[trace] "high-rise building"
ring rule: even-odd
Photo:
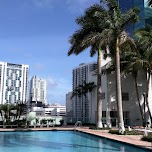
[[[140,28],[144,26],[145,24],[145,15],[144,4],[144,0],[117,0],[119,5],[122,12],[124,13],[128,10],[134,7],[136,7],[140,9],[140,14],[139,12],[140,19],[138,23],[134,24],[132,24],[126,27],[128,32],[129,32],[130,35],[134,35],[133,34],[135,30]]]
[[[89,112],[89,104],[87,96],[83,96],[79,97],[78,96],[74,96],[72,100],[72,105],[73,109],[72,114],[73,119],[75,119],[74,121],[80,120],[80,119],[84,122],[88,122]],[[85,63],[80,64],[77,68],[73,69],[73,91],[80,85],[82,85],[84,81],[87,83],[89,83],[89,74],[90,72],[95,70],[96,68],[97,70],[97,66],[96,62],[92,62],[94,63],[85,64]]]
[[[4,62],[0,62],[0,102],[1,104],[10,103],[15,103],[20,101],[24,102],[27,101],[27,96],[28,82],[29,66],[27,65],[21,64],[17,64]]]
[[[40,78],[36,77],[38,76],[34,76],[31,78],[30,85],[30,102],[34,103],[38,103],[47,104],[46,93],[47,88],[46,87],[47,83],[46,85],[46,80],[44,80]]]
[[[68,92],[66,95],[66,117],[72,117],[72,97],[71,99],[72,95],[72,92]]]
[[[111,73],[108,68],[109,68],[109,63],[102,66],[101,84],[102,88],[102,92],[101,96],[102,100],[102,121],[104,125],[113,126],[118,126],[117,104],[116,97],[116,89],[115,72],[111,71]],[[126,75],[121,75],[122,91],[122,101],[124,120],[125,125],[134,126],[138,125],[142,125],[142,121],[139,108],[139,105],[136,92],[136,88],[135,84],[134,79],[131,74],[124,74]],[[73,115],[71,116],[67,116],[67,123],[77,123],[75,122],[80,121],[83,123],[91,123],[96,124],[97,122],[97,87],[95,87],[91,92],[87,94],[87,97],[83,97],[81,95],[80,97],[76,96],[72,99],[72,109]],[[73,87],[77,86],[77,84],[82,84],[80,83],[84,81],[83,80],[82,78],[88,82],[86,83],[93,82],[96,86],[97,84],[97,77],[96,70],[94,71],[90,71],[88,70],[91,65],[92,67],[92,64],[83,64],[73,70]],[[144,71],[140,71],[137,77],[137,84],[140,103],[140,106],[141,104],[143,112],[145,109],[145,121],[150,123],[147,108],[145,105],[145,97],[143,96],[145,92],[146,88],[146,74]],[[149,100],[149,104],[151,108],[152,106],[152,102],[150,102],[152,98],[152,92],[151,81],[150,79]]]

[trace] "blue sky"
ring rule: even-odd
[[[63,104],[65,103],[65,94],[71,90],[72,86],[72,69],[77,66],[83,62],[88,62],[95,61],[96,57],[90,59],[88,51],[78,56],[72,56],[68,57],[67,53],[70,46],[68,42],[70,35],[77,29],[77,25],[75,23],[75,19],[82,14],[84,9],[96,2],[99,0],[0,0],[0,22],[1,20],[0,29],[0,61],[9,62],[19,64],[28,64],[30,67],[30,74],[29,78],[34,75],[36,75],[47,80],[48,85],[47,90],[47,95],[49,103],[55,103],[57,102]]]
[[[72,90],[72,69],[78,66],[81,62],[85,63],[89,62],[96,61],[96,56],[90,59],[88,51],[85,52],[78,56],[72,56],[68,57],[67,54],[70,46],[68,42],[69,38],[78,27],[75,22],[76,17],[80,16],[86,8],[96,2],[99,2],[99,0],[0,0],[0,52],[0,61],[9,62],[19,64],[28,64],[30,67],[30,74],[29,79],[35,75],[47,80],[48,87],[47,88],[47,95],[49,103],[55,103],[57,102],[63,104],[65,103],[65,94]]]

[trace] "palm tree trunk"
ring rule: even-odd
[[[151,74],[149,72],[148,75],[147,85],[146,94],[146,103],[148,110],[149,116],[152,124],[152,115],[150,109],[148,100],[149,90],[149,86]],[[145,121],[146,121],[146,120],[145,119]]]
[[[138,77],[134,76],[135,85],[136,95],[137,99],[140,112],[142,121],[142,124],[144,124],[144,117],[141,105],[140,106],[140,101],[138,89],[137,84],[137,78]]]
[[[97,82],[97,127],[99,128],[103,128],[102,119],[102,100],[101,93],[102,95],[101,82],[101,74],[102,76],[101,69],[101,49],[99,49],[98,52],[98,56],[97,63],[98,67]]]
[[[3,115],[1,109],[0,112],[2,121],[4,121]]]
[[[115,68],[116,74],[116,93],[117,105],[118,119],[119,127],[119,131],[122,135],[123,134],[125,130],[124,125],[123,116],[122,101],[122,97],[121,86],[121,82],[120,67],[120,56],[119,52],[120,54],[119,47],[119,40],[117,37],[116,44],[116,51],[115,60],[116,64]]]
[[[91,93],[91,101],[90,106],[91,104],[91,111],[90,118],[90,122],[91,124],[92,114],[92,91]]]

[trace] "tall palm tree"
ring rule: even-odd
[[[85,97],[87,100],[89,102],[87,94],[92,92],[93,90],[96,86],[94,83],[94,82],[85,83],[87,82],[85,81],[83,81],[82,85],[80,85],[74,89],[71,97],[72,99],[75,95],[76,96],[80,97],[85,96]],[[92,113],[92,98],[91,100],[91,115]]]
[[[119,132],[122,133],[125,131],[123,118],[122,99],[121,84],[120,65],[120,53],[124,53],[122,52],[120,52],[120,48],[125,46],[126,43],[131,43],[132,41],[125,30],[126,26],[127,26],[138,21],[138,17],[139,9],[135,8],[133,8],[129,10],[125,13],[122,13],[117,2],[114,0],[107,0],[108,14],[107,12],[106,21],[106,27],[102,32],[102,33],[106,38],[108,41],[108,43],[111,55],[113,55],[115,63],[116,82],[116,94],[117,104],[118,118],[119,128]],[[100,18],[101,13],[99,12],[95,14]],[[102,0],[100,1],[104,2],[104,0]]]
[[[86,81],[83,81],[82,85],[80,85],[73,90],[72,97],[70,98],[72,98],[77,95],[80,96],[85,95],[83,96],[87,96],[87,93],[92,92],[92,90],[97,86],[93,83],[95,82],[92,82],[86,83]]]
[[[122,100],[121,90],[120,63],[120,46],[124,46],[122,45],[127,41],[129,41],[129,38],[126,32],[125,33],[125,28],[128,24],[136,22],[138,18],[137,13],[138,15],[139,11],[137,8],[131,9],[127,12],[124,14],[122,14],[118,5],[116,1],[114,0],[108,0],[106,1],[107,7],[103,7],[102,3],[105,3],[105,0],[101,0],[101,5],[95,5],[91,7],[86,11],[84,16],[81,17],[76,20],[78,25],[80,25],[80,30],[76,31],[72,36],[70,40],[71,45],[72,45],[69,51],[68,55],[75,54],[77,55],[87,48],[91,46],[90,53],[92,55],[94,55],[97,51],[98,55],[98,65],[97,92],[97,108],[98,117],[97,126],[101,128],[102,122],[101,123],[102,114],[102,110],[101,105],[102,107],[101,94],[101,50],[105,50],[105,52],[108,44],[110,49],[111,54],[113,54],[115,58],[116,84],[116,91],[118,115],[119,127],[122,133],[125,131],[123,119]]]
[[[142,123],[144,126],[144,115],[141,104],[138,88],[138,84],[137,79],[139,72],[144,71],[146,74],[146,69],[144,68],[142,63],[140,62],[145,58],[144,53],[144,51],[142,45],[138,42],[140,41],[135,40],[135,45],[132,47],[128,46],[130,47],[124,48],[126,49],[122,51],[126,51],[125,52],[121,58],[121,69],[124,69],[121,71],[125,74],[131,74],[134,80],[136,95],[139,109],[141,117]]]
[[[100,4],[95,4],[86,10],[83,16],[79,17],[76,19],[76,23],[79,25],[80,29],[78,30],[71,36],[69,41],[71,45],[71,47],[68,53],[68,55],[74,54],[77,55],[79,54],[86,49],[90,47],[90,55],[93,56],[97,53],[98,57],[97,58],[98,71],[97,78],[97,126],[98,128],[102,128],[102,105],[101,92],[102,94],[101,85],[101,54],[102,50],[106,50],[106,40],[101,37],[101,33],[104,29],[106,25],[104,24],[105,22],[106,11],[105,10]],[[97,16],[95,15],[97,11],[102,13],[102,20],[99,20]]]
[[[147,83],[146,94],[145,99],[146,97],[146,103],[148,110],[151,121],[152,124],[152,114],[150,110],[148,99],[149,91],[150,78],[152,77],[152,26],[148,26],[150,25],[147,26],[136,31],[136,35],[139,41],[142,46],[143,50],[143,55],[141,60],[140,58],[140,62],[143,66],[145,70],[146,68],[147,76]]]

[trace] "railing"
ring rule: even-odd
[[[77,121],[74,126],[75,127],[77,127],[80,126],[78,127],[82,126],[82,122],[81,121]]]

